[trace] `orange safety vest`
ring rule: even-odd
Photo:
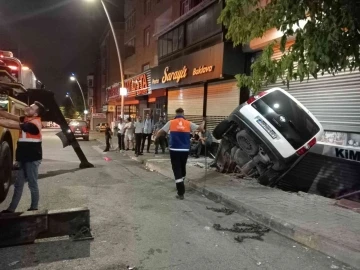
[[[190,150],[190,138],[191,126],[191,122],[185,119],[181,116],[177,116],[174,120],[170,120],[170,136],[169,149],[173,151],[186,151],[186,152]]]
[[[41,131],[42,129],[42,125],[41,118],[39,117],[34,117],[30,118],[25,116],[24,123],[31,123],[37,126],[39,131],[40,132],[36,135],[33,135],[24,131],[20,130],[19,139],[18,141],[21,142],[42,142],[42,135]]]

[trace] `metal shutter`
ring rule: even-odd
[[[220,82],[208,84],[207,101],[206,113],[207,119],[207,128],[212,132],[216,125],[229,116],[230,113],[239,105],[240,97],[240,91],[236,80],[232,80],[225,82]]]
[[[175,117],[175,110],[180,107],[184,109],[186,119],[195,123],[201,124],[203,117],[203,110],[204,88],[202,84],[201,86],[191,87],[187,87],[171,90],[168,91],[168,120],[169,120]]]
[[[287,91],[297,99],[314,114],[321,123],[325,130],[333,131],[350,132],[360,133],[360,72],[355,72],[343,72],[339,73],[335,76],[328,74],[318,75],[318,79],[312,78],[301,83],[298,81],[291,81]],[[273,59],[279,59],[282,54],[279,48],[274,48]],[[265,88],[280,87],[286,89],[286,86],[282,84],[279,80],[276,84],[270,85]],[[292,43],[289,43],[286,47],[288,48]]]
[[[319,75],[318,79],[313,78],[306,82],[305,81],[301,83],[297,81],[290,82],[290,87],[286,90],[291,94],[313,113],[322,124],[325,130],[347,132],[351,132],[360,133],[360,72],[343,72],[333,76],[328,74],[323,76]],[[280,81],[279,83],[267,86],[266,89],[274,87],[287,88]]]

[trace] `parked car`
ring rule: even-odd
[[[100,123],[96,125],[95,130],[99,132],[105,132],[106,128],[106,123]]]
[[[82,137],[85,141],[89,141],[89,130],[86,121],[78,120],[72,120],[71,122],[70,120],[69,126],[75,137],[78,138]]]
[[[216,156],[216,166],[219,171],[226,173],[238,173],[243,176],[247,176],[257,178],[260,183],[264,185],[275,185],[278,178],[292,168],[308,151],[313,146],[320,140],[323,132],[323,127],[310,111],[304,107],[301,103],[288,93],[280,88],[273,88],[251,97],[247,102],[238,106],[231,114],[228,118],[217,125],[213,132],[213,136],[217,139],[221,140],[221,144]]]

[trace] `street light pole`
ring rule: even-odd
[[[103,0],[101,0],[101,2],[105,12],[110,26],[114,40],[117,52],[118,59],[119,63],[120,71],[121,84],[121,88],[125,88],[124,81],[124,75],[123,68],[120,51],[117,40],[113,25],[109,14],[105,4]],[[119,90],[119,94],[121,95],[121,118],[124,118],[124,94],[121,94],[121,90]]]
[[[86,107],[86,103],[84,94],[81,86],[74,74],[71,74],[73,75],[69,78],[73,81],[76,81],[81,92],[83,100],[84,106],[84,120],[86,120],[86,115],[85,111],[87,111]]]
[[[70,95],[68,94],[67,93],[66,97],[69,98],[74,108],[75,108],[74,102],[73,101]]]

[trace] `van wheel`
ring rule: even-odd
[[[241,130],[241,131],[237,133],[236,138],[240,148],[248,154],[248,155],[253,156],[257,154],[259,150],[259,146],[247,130]]]
[[[12,178],[12,169],[13,163],[11,150],[8,143],[6,142],[2,142],[0,148],[0,203],[4,201],[6,197],[10,187]]]
[[[231,127],[231,125],[230,121],[226,120],[224,120],[221,122],[214,128],[213,133],[214,138],[218,140],[222,139],[223,134]]]

